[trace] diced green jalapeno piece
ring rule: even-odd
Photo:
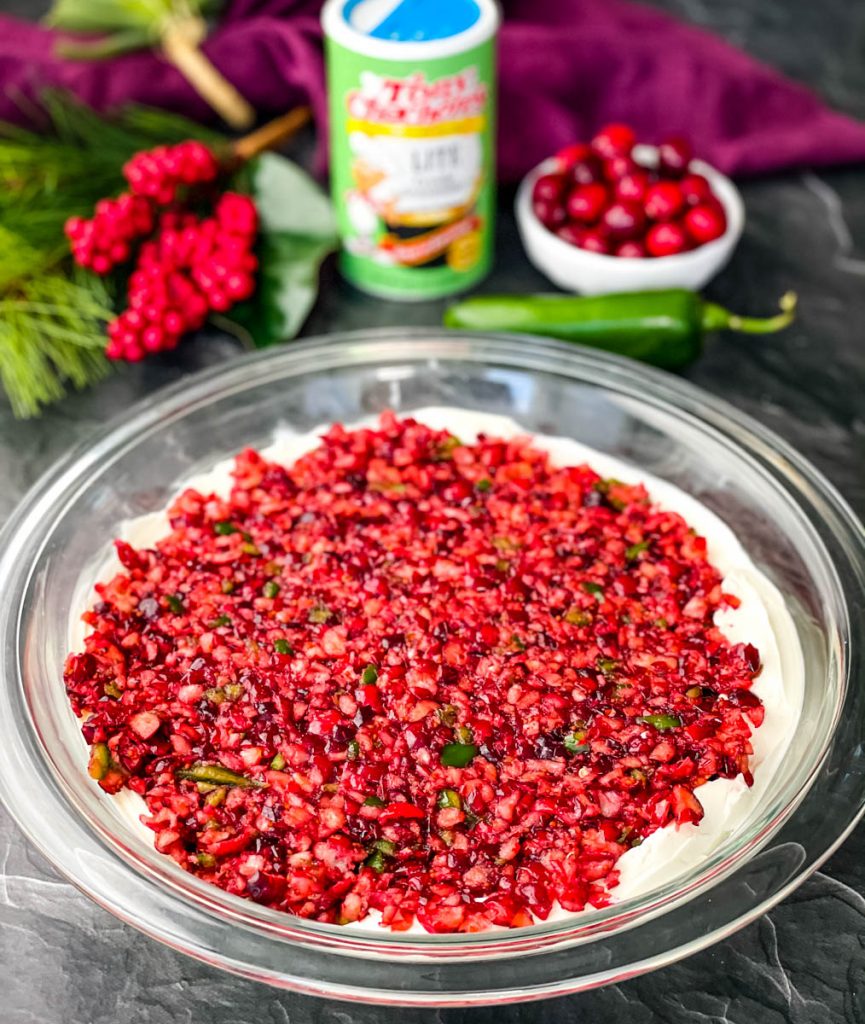
[[[183,779],[200,783],[211,783],[217,785],[236,786],[242,788],[262,788],[267,784],[235,772],[220,765],[199,764],[178,770],[176,774]]]
[[[373,850],[367,857],[364,862],[365,866],[369,867],[380,875],[385,869],[386,865],[386,858],[379,850]]]
[[[382,807],[386,806],[386,802],[377,796],[373,795],[369,795],[363,802],[363,806],[378,807]]]
[[[185,613],[185,606],[182,599],[179,595],[166,595],[166,602],[171,612],[177,615],[181,615]]]
[[[625,556],[628,561],[636,560],[640,554],[648,549],[649,545],[649,541],[641,541],[643,542],[636,543],[627,548],[625,552]]]
[[[361,683],[364,685],[372,685],[376,683],[378,679],[378,671],[375,665],[369,663],[363,670],[361,676]]]
[[[442,750],[441,757],[441,763],[446,766],[462,768],[467,766],[478,753],[478,749],[473,743],[463,743],[459,742],[445,745]]]
[[[268,580],[264,585],[263,590],[263,595],[265,598],[272,599],[276,598],[280,592],[280,588],[279,584],[272,580]]]
[[[291,655],[293,651],[288,641],[282,638],[279,638],[275,640],[273,645],[275,652],[281,655]]]
[[[590,746],[584,742],[586,738],[586,732],[583,730],[575,730],[565,736],[563,741],[566,749],[569,753],[574,754],[584,753],[590,751]]]
[[[227,521],[222,521],[214,524],[214,531],[217,535],[226,536],[236,533],[238,529],[235,525]]]
[[[104,778],[110,768],[111,760],[110,752],[106,743],[97,743],[92,746],[88,767],[88,773],[93,779],[98,781]]]
[[[671,730],[682,725],[681,719],[673,715],[663,713],[640,716],[636,717],[638,722],[651,725],[659,731]]]
[[[455,736],[458,742],[464,744],[471,744],[473,737],[470,729],[463,725],[457,725],[454,729]]]
[[[286,761],[284,757],[281,753],[277,753],[272,760],[270,764],[271,769],[278,771],[282,771],[286,765]]]
[[[447,788],[440,791],[437,800],[439,808],[461,808],[461,799],[457,791]]]

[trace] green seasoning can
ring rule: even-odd
[[[494,0],[328,0],[321,13],[326,42],[329,101],[331,185],[342,242],[341,271],[362,290],[388,298],[412,300],[448,295],[473,286],[488,272],[492,255],[495,188],[495,39],[500,16]]]

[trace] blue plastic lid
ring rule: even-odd
[[[480,8],[476,0],[349,0],[344,9],[344,17],[357,30],[373,38],[397,42],[421,42],[446,39],[460,34],[473,26],[480,18]]]

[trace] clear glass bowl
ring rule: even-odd
[[[541,339],[419,330],[352,333],[286,346],[184,380],[141,403],[54,467],[30,493],[5,529],[0,547],[0,794],[26,834],[66,877],[118,917],[177,949],[219,966],[271,984],[332,997],[396,1004],[458,1005],[515,1001],[578,991],[659,967],[717,941],[766,911],[816,869],[853,827],[865,805],[865,607],[865,534],[832,486],[782,441],[728,406],[675,378],[617,358]],[[798,631],[806,666],[804,709],[784,766],[761,808],[698,868],[643,896],[564,922],[468,936],[360,933],[298,919],[237,898],[184,872],[140,837],[86,774],[84,745],[67,704],[61,678],[70,613],[81,604],[81,571],[99,564],[123,520],[164,508],[179,483],[248,445],[266,445],[280,424],[304,432],[331,420],[353,421],[388,407],[404,413],[436,403],[511,415],[530,431],[571,436],[676,484],[719,514],[740,536],[754,561],[784,593]]]

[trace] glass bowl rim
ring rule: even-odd
[[[644,389],[647,380],[653,384],[652,404],[680,417],[687,416],[703,431],[709,431],[736,449],[736,454],[750,456],[762,446],[762,456],[776,463],[779,458],[790,464],[797,474],[797,490],[805,480],[815,492],[810,498],[822,499],[835,523],[827,523],[838,534],[838,524],[846,528],[847,540],[857,546],[860,572],[863,564],[862,550],[865,532],[842,497],[826,479],[783,440],[727,403],[675,377],[609,354],[523,335],[474,334],[423,327],[363,330],[307,339],[288,348],[265,350],[253,356],[212,367],[159,390],[107,424],[72,449],[40,478],[17,508],[2,532],[0,553],[15,548],[21,530],[33,520],[34,512],[69,481],[78,480],[85,486],[90,469],[110,452],[113,459],[146,436],[146,429],[160,426],[207,402],[260,384],[267,374],[264,368],[271,363],[279,364],[283,377],[292,375],[286,370],[295,364],[295,374],[323,368],[302,365],[311,354],[342,351],[342,360],[335,365],[346,366],[359,345],[368,349],[378,343],[391,346],[396,342],[409,343],[406,350],[393,360],[416,363],[434,358],[420,350],[418,343],[424,340],[456,348],[441,358],[446,361],[469,357],[467,350],[486,343],[514,357],[512,365],[529,373],[533,369],[556,370],[568,377],[566,365],[531,366],[530,353],[543,363],[545,355],[570,364],[573,371],[595,369],[623,378],[599,382],[605,390],[617,384],[635,386],[634,371],[639,367],[639,383]],[[27,835],[70,880],[117,915],[171,944],[168,938],[122,912],[58,863],[37,829],[21,820],[20,807],[9,796],[9,788],[0,772],[0,793]],[[344,931],[335,926],[304,922],[315,926],[312,933],[325,928],[325,936],[341,931],[336,950],[325,937],[324,948],[351,956]],[[851,830],[864,808],[860,805],[844,832],[810,869],[814,871]],[[413,936],[405,945],[432,938],[444,952],[448,936]],[[536,927],[524,931],[555,939],[562,930]],[[748,917],[752,919],[790,891],[790,885]],[[399,945],[376,937],[372,940],[376,946]],[[171,893],[171,900],[180,899],[188,911],[189,902]],[[521,947],[520,938],[510,942],[515,951]],[[604,918],[592,916],[592,923],[604,924]],[[460,941],[460,949],[468,954],[467,943]],[[814,765],[814,776],[820,769],[822,759]],[[232,897],[244,908],[249,902]],[[478,936],[475,943],[481,947],[485,940]],[[700,891],[715,884],[712,878]],[[199,882],[204,889],[212,891],[213,887]],[[482,358],[469,360],[483,365]],[[617,905],[625,908],[633,900]],[[360,937],[361,948],[368,937]],[[504,955],[516,955],[503,948]],[[639,399],[646,402],[645,391]],[[709,937],[701,945],[715,940]]]

